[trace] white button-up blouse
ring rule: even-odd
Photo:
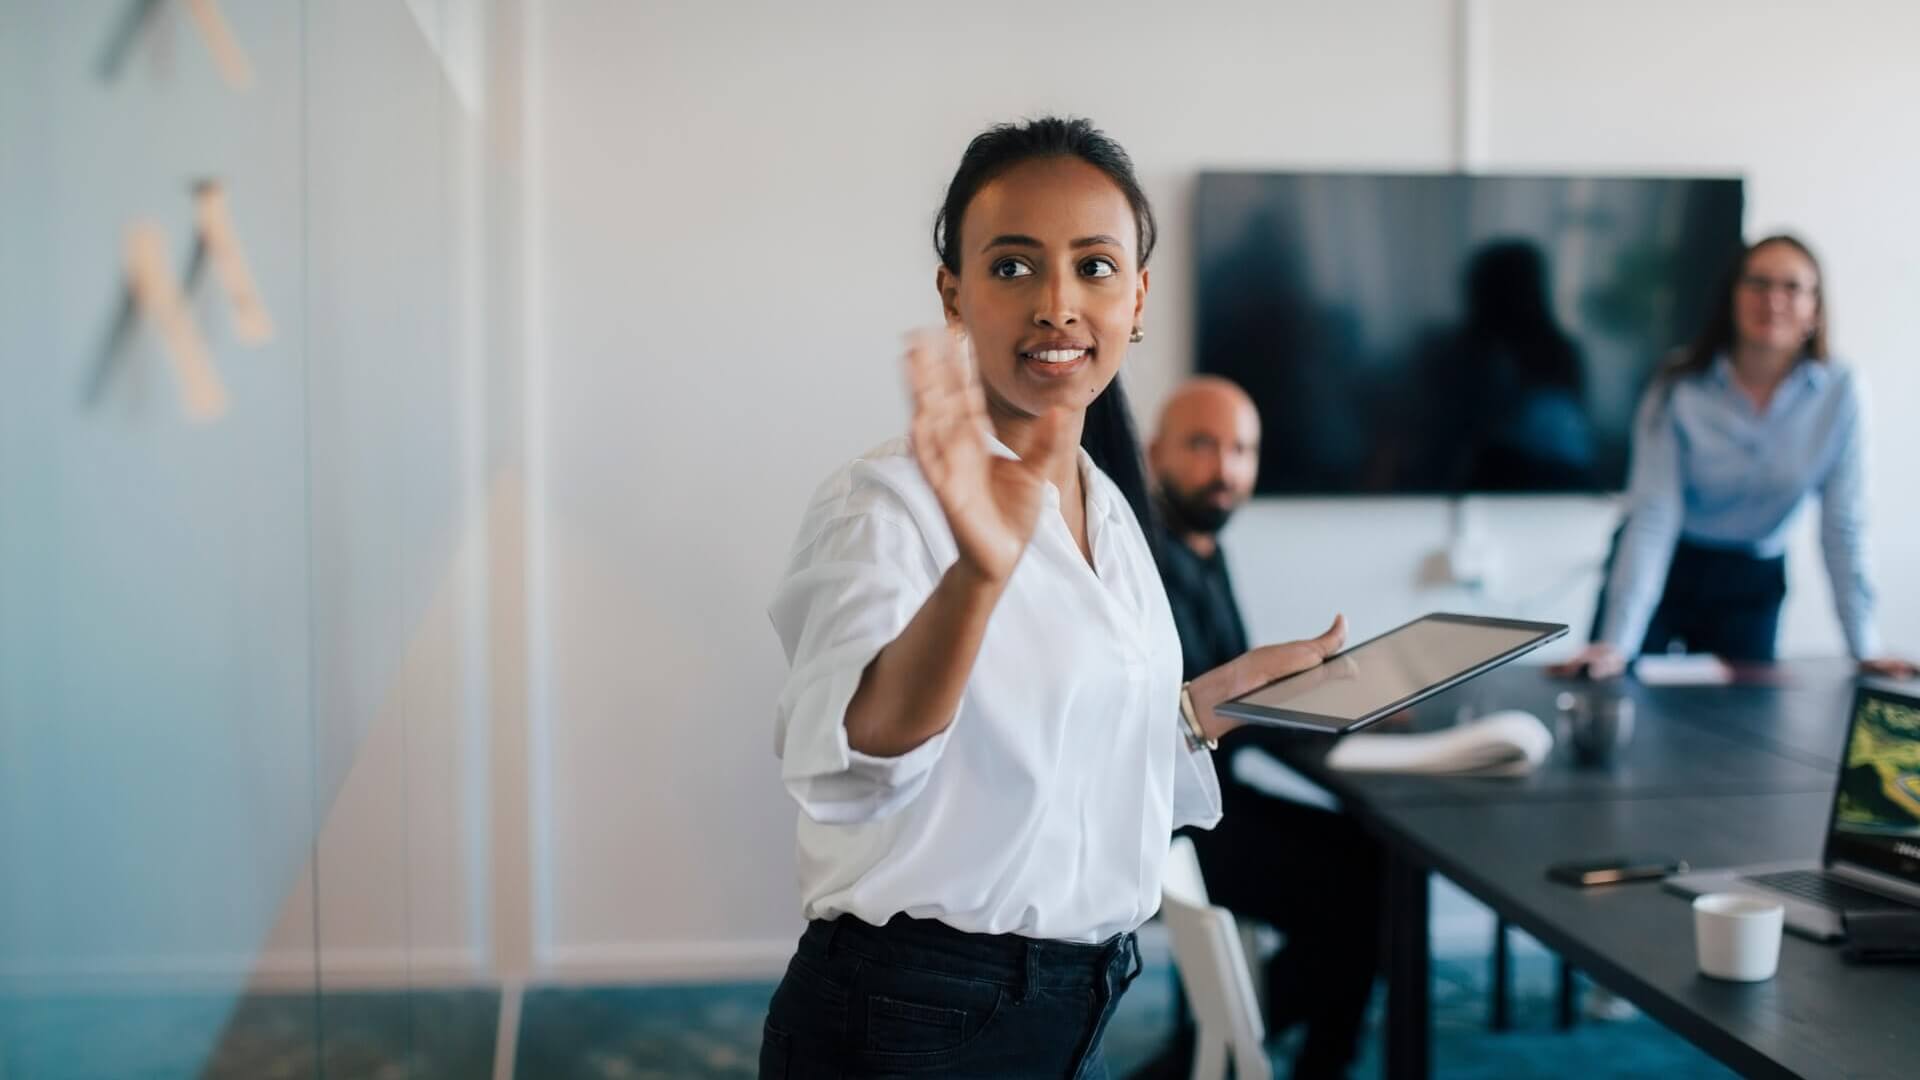
[[[805,916],[824,920],[848,913],[877,926],[897,913],[939,920],[959,930],[1094,943],[1141,925],[1158,907],[1162,866],[1172,829],[1218,821],[1221,800],[1210,754],[1189,748],[1179,710],[1180,646],[1166,596],[1139,523],[1118,488],[1080,451],[1091,567],[1056,509],[1046,513],[990,618],[956,716],[944,731],[899,757],[873,757],[850,748],[843,717],[866,667],[907,625],[959,554],[942,511],[903,437],[883,445],[836,471],[814,494],[769,612],[791,665],[777,708],[776,745],[785,784],[799,804],[798,866]],[[994,453],[1015,456],[995,441]]]

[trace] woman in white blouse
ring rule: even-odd
[[[1317,639],[1257,649],[1182,686],[1179,641],[1140,521],[1148,506],[1139,450],[1116,375],[1141,326],[1155,225],[1125,151],[1084,120],[1046,119],[989,129],[968,146],[936,222],[937,282],[948,329],[915,335],[906,356],[913,402],[911,437],[882,445],[834,473],[813,496],[770,613],[792,666],[778,706],[777,739],[784,781],[799,804],[799,878],[808,928],[769,1009],[761,1060],[762,1077],[850,1076],[920,1072],[946,1076],[1103,1077],[1102,1028],[1138,965],[1132,932],[1158,907],[1161,869],[1172,829],[1219,819],[1218,788],[1207,746],[1233,724],[1211,706],[1272,679],[1315,665],[1342,644],[1342,620]]]

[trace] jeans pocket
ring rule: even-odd
[[[859,1048],[862,1059],[876,1071],[903,1070],[949,1062],[969,1048],[998,1016],[1005,996],[996,983],[957,975],[894,967],[869,966],[862,969],[855,988],[849,1020],[854,1029],[852,1045]]]
[[[968,1012],[964,1009],[922,1004],[878,995],[867,1000],[867,1049],[893,1053],[940,1053],[959,1047],[967,1036]]]

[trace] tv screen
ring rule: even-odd
[[[1264,419],[1259,492],[1273,494],[1459,494],[1481,492],[1608,492],[1624,488],[1632,419],[1640,394],[1664,357],[1695,334],[1741,241],[1743,186],[1739,179],[1250,173],[1204,173],[1196,193],[1197,369],[1231,378],[1251,393]]]

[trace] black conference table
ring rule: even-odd
[[[1920,967],[1846,965],[1837,949],[1787,935],[1776,979],[1748,986],[1718,982],[1696,972],[1691,907],[1653,882],[1578,889],[1547,881],[1545,868],[1558,861],[1646,851],[1670,853],[1699,868],[1818,857],[1824,834],[1855,681],[1850,664],[1807,661],[1743,671],[1736,685],[1709,687],[1628,687],[1637,713],[1633,738],[1604,765],[1579,764],[1563,736],[1544,765],[1523,778],[1431,777],[1337,772],[1324,767],[1329,740],[1301,738],[1285,755],[1290,764],[1334,792],[1389,851],[1387,1072],[1394,1078],[1431,1074],[1429,876],[1437,871],[1607,986],[1732,1068],[1752,1076],[1920,1076]],[[1403,729],[1431,729],[1504,708],[1523,708],[1556,726],[1558,693],[1580,685],[1550,678],[1541,668],[1512,665],[1418,706]]]

